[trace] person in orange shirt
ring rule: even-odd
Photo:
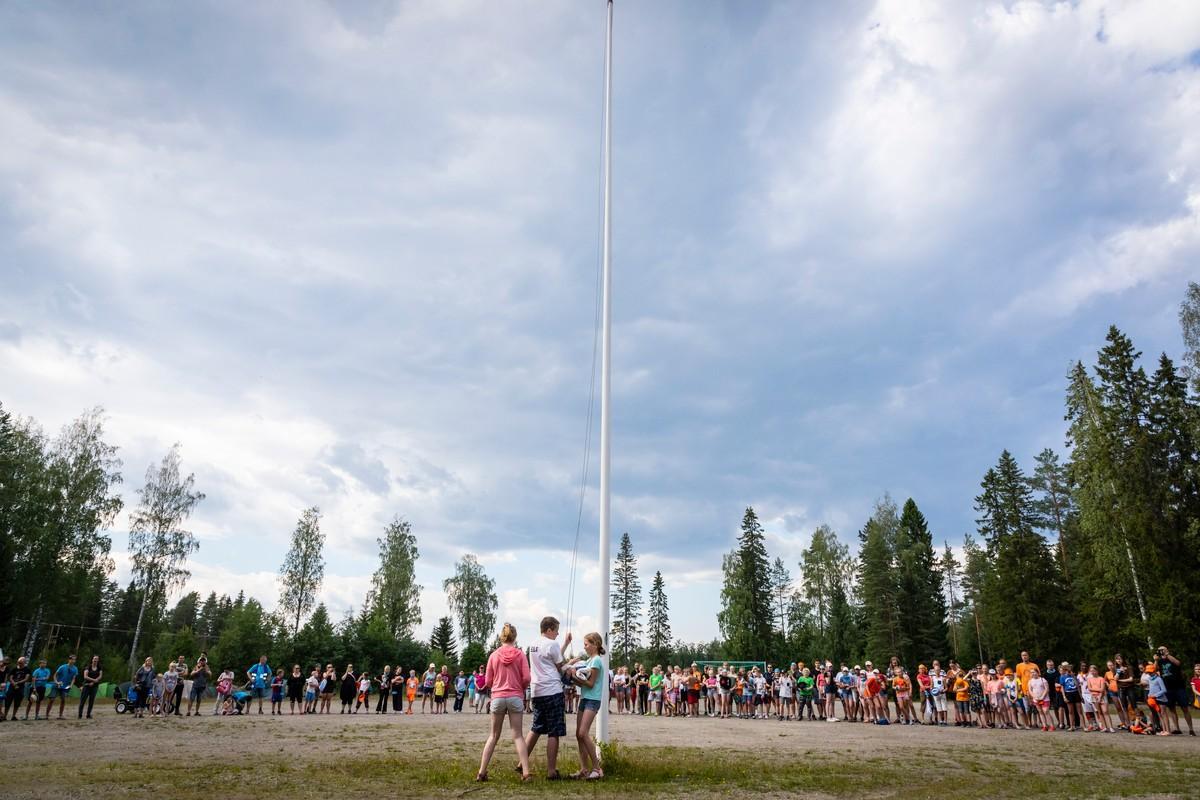
[[[955,677],[952,687],[955,697],[955,726],[960,727],[971,727],[971,721],[969,684],[964,674],[959,672]]]
[[[419,683],[415,670],[410,670],[409,676],[405,684],[408,706],[406,714],[410,715],[413,713],[412,709],[415,699]]]
[[[1014,670],[1018,685],[1018,692],[1023,701],[1018,706],[1026,727],[1031,727],[1030,705],[1027,699],[1029,683],[1032,672],[1037,671],[1036,665],[1031,659],[1028,651],[1021,651],[1020,660]]]
[[[1111,723],[1111,719],[1107,709],[1107,681],[1100,675],[1097,665],[1091,664],[1089,670],[1088,675],[1085,681],[1087,690],[1091,697],[1097,731],[1104,730],[1108,732],[1114,732]]]
[[[1121,698],[1116,665],[1113,660],[1109,660],[1106,665],[1106,670],[1104,674],[1106,695],[1109,708],[1116,707],[1119,719],[1119,729],[1127,730],[1129,726],[1129,718]]]

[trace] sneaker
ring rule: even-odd
[[[830,717],[825,720],[828,722],[838,722],[839,720],[838,718],[834,717]]]
[[[1171,732],[1172,735],[1182,735],[1182,730],[1176,730]]]

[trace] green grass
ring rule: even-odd
[[[523,785],[511,768],[512,752],[498,751],[488,784],[472,784],[478,757],[477,748],[451,742],[434,758],[403,754],[404,741],[362,740],[362,756],[322,757],[320,743],[302,745],[303,753],[239,761],[236,754],[220,761],[188,762],[186,751],[139,765],[107,764],[81,769],[75,764],[6,763],[3,795],[10,797],[150,798],[180,800],[226,798],[301,800],[392,795],[406,797],[530,797],[581,793],[596,797],[651,797],[783,795],[907,798],[1052,797],[1200,797],[1200,765],[1192,754],[1132,752],[1073,740],[1070,746],[1040,741],[1036,751],[1043,771],[1031,770],[1026,754],[973,745],[966,753],[946,739],[932,740],[927,750],[907,748],[894,757],[885,751],[869,757],[813,749],[753,755],[753,737],[746,741],[729,740],[712,749],[669,747],[626,749],[617,744],[605,749],[606,780],[582,785],[536,781]],[[385,746],[399,751],[390,755],[377,754]]]

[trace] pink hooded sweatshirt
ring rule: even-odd
[[[528,662],[523,652],[518,648],[510,644],[504,644],[492,653],[488,660],[483,684],[479,689],[490,689],[492,699],[499,699],[511,697],[524,697],[525,688],[530,685],[530,676]]]

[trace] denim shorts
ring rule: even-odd
[[[584,698],[581,698],[579,705],[579,711],[581,712],[590,710],[592,711],[599,712],[601,708],[601,704],[600,700]]]
[[[524,711],[524,703],[522,698],[518,697],[492,698],[490,705],[490,713],[495,714],[506,714],[510,712],[521,713]]]

